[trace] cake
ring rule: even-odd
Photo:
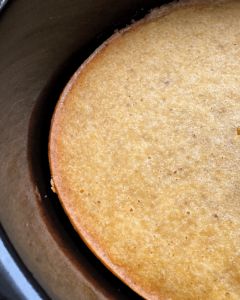
[[[175,2],[156,9],[141,20],[116,33],[92,54],[75,73],[61,95],[53,115],[49,143],[49,155],[52,183],[64,209],[75,229],[95,255],[118,277],[141,296],[147,299],[172,300],[240,299],[240,55],[240,1],[202,1]]]

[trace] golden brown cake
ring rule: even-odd
[[[49,146],[49,154],[53,183],[60,200],[75,229],[99,259],[115,274],[134,290],[147,299],[197,300],[240,299],[240,137],[239,133],[240,119],[240,1],[184,1],[155,10],[143,20],[116,34],[94,53],[76,72],[62,94],[53,116]]]

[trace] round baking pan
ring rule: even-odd
[[[47,1],[29,0],[12,0],[5,6],[0,18],[0,141],[1,145],[0,158],[0,221],[10,240],[25,266],[51,299],[136,299],[140,298],[103,266],[85,245],[73,229],[60,204],[56,195],[52,193],[50,186],[50,177],[47,150],[50,121],[57,100],[66,83],[77,68],[93,51],[98,46],[116,30],[124,27],[147,13],[152,7],[161,5],[167,1],[141,0],[123,0],[119,1],[109,0],[51,0]]]
[[[49,298],[33,277],[29,271],[28,271],[15,251],[1,226],[0,227],[0,299],[3,300],[48,300]]]

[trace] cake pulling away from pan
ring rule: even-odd
[[[66,212],[75,229],[93,252],[112,272],[138,293],[148,299],[197,300],[240,299],[240,85],[240,1],[184,1],[174,3],[154,11],[142,20],[117,33],[102,45],[76,72],[61,95],[53,117],[49,145],[49,155],[53,185]]]

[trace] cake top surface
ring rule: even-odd
[[[75,74],[62,94],[55,111],[50,134],[49,155],[53,182],[61,202],[74,227],[92,250],[110,270],[141,295],[149,299],[193,300],[198,299],[240,299],[240,137],[239,133],[240,119],[240,1],[186,1],[155,10],[143,20],[116,34],[94,53]]]

